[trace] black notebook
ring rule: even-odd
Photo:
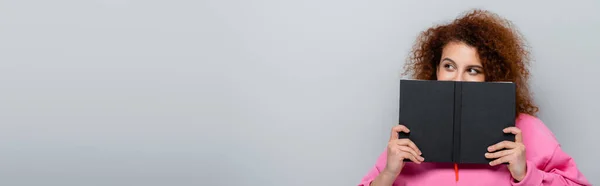
[[[410,134],[400,133],[400,138],[409,138],[419,147],[426,162],[437,162],[483,164],[487,164],[493,159],[487,159],[484,155],[487,151],[487,147],[505,140],[514,141],[514,135],[502,133],[504,128],[515,125],[516,114],[515,85],[511,82],[468,82],[424,80],[401,80],[400,89],[399,123],[410,129]]]

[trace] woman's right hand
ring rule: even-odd
[[[398,175],[401,171],[404,165],[404,160],[409,159],[413,162],[419,164],[425,160],[421,155],[422,153],[418,148],[409,138],[399,139],[399,132],[409,133],[411,131],[403,125],[399,125],[392,128],[390,137],[387,148],[387,159],[386,166],[384,170],[388,173],[393,175],[394,177]]]

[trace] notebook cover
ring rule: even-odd
[[[399,123],[405,126],[411,130],[410,134],[402,133],[399,134],[400,138],[409,138],[419,147],[426,162],[453,162],[452,156],[453,138],[453,131],[454,89],[454,83],[446,81],[401,80],[400,89]]]
[[[515,118],[515,88],[513,83],[469,82],[415,80],[401,80],[400,89],[400,108],[399,123],[405,125],[411,130],[410,134],[400,133],[398,137],[411,139],[419,148],[422,152],[426,162],[448,162],[465,163],[486,164],[490,161],[483,156],[488,146],[506,140],[514,141],[514,135],[504,134],[501,130],[509,126],[514,126]]]
[[[516,95],[514,83],[482,82],[461,82],[462,90],[461,116],[460,153],[460,163],[467,163],[486,164],[490,162],[490,159],[486,159],[484,155],[487,151],[487,147],[505,140],[514,141],[514,134],[503,134],[503,129],[511,126],[515,126],[516,103],[515,98]]]

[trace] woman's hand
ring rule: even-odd
[[[522,137],[521,130],[515,127],[508,127],[503,130],[504,133],[510,133],[515,134],[515,142],[509,141],[504,141],[488,147],[489,153],[485,153],[486,158],[496,159],[489,164],[492,166],[498,165],[504,163],[509,163],[508,168],[512,176],[515,180],[520,181],[525,177],[527,168],[526,165],[526,150],[524,145],[522,142]]]
[[[419,164],[425,159],[419,155],[423,154],[410,139],[399,139],[399,132],[409,133],[411,131],[403,125],[399,125],[392,128],[391,131],[390,138],[388,142],[387,150],[386,165],[384,169],[370,184],[370,186],[388,186],[393,184],[397,177],[400,173],[404,165],[404,160],[409,159],[414,162]]]
[[[387,148],[387,159],[386,166],[384,170],[386,173],[396,176],[400,173],[404,165],[404,160],[409,159],[415,163],[420,164],[425,159],[419,155],[423,154],[410,139],[398,139],[399,132],[409,133],[411,131],[403,125],[399,125],[392,128],[390,137]]]

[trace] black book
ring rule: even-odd
[[[399,123],[410,129],[410,133],[399,133],[400,138],[409,138],[419,147],[426,162],[443,162],[454,163],[487,164],[493,160],[485,158],[484,154],[487,152],[487,147],[505,140],[514,141],[514,135],[504,133],[503,129],[510,126],[515,126],[516,105],[516,90],[513,82],[473,82],[451,81],[419,80],[401,80],[400,89]]]

